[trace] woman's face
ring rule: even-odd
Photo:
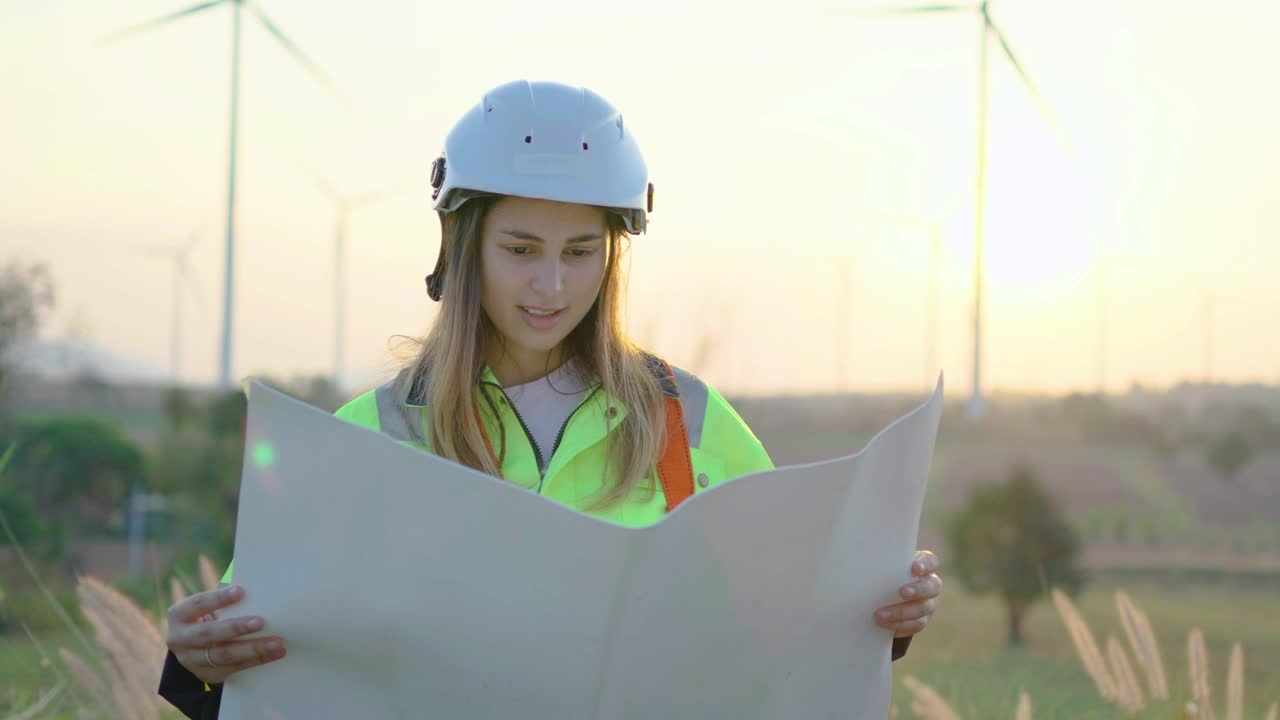
[[[491,207],[482,226],[481,273],[481,301],[484,312],[504,339],[506,359],[525,372],[546,368],[549,353],[555,350],[594,305],[603,280],[608,257],[607,227],[604,211],[596,207],[520,197],[506,197]]]

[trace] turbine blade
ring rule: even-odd
[[[990,30],[995,36],[1000,43],[1006,56],[1029,90],[1038,101],[1042,100],[1040,93],[1037,89],[1009,44],[1006,37],[993,20],[988,19],[987,23]]]
[[[1039,107],[1049,121],[1056,127],[1056,123],[1043,97],[1012,49],[1005,36],[994,22],[988,18],[987,24],[990,30],[999,42],[1006,56]]]
[[[289,150],[284,150],[283,153],[294,166],[302,173],[307,176],[320,192],[330,198],[333,202],[342,204],[343,198],[337,187],[304,161],[295,153]]]
[[[265,27],[287,51],[298,62],[324,87],[340,102],[354,112],[354,105],[338,89],[330,77],[319,66],[309,59],[293,41],[285,35],[281,29],[274,22],[270,20],[256,3],[246,2]]]
[[[1008,59],[1021,79],[1050,126],[1051,130],[1066,150],[1073,163],[1076,162],[1074,149],[1069,142],[1045,100],[1017,57],[1007,40],[1004,34],[988,15],[986,22],[988,30],[995,35]]]
[[[211,0],[148,22],[105,36],[97,41],[97,45],[102,46],[110,44],[138,33],[153,29],[186,16],[223,4],[227,0]]]
[[[137,254],[151,257],[162,258],[166,260],[173,260],[175,254],[176,248],[169,246],[152,243],[128,243]]]
[[[203,290],[198,275],[193,272],[188,262],[183,258],[179,264],[179,274],[183,281],[184,287],[187,291],[195,300],[200,312],[204,313],[206,308]]]

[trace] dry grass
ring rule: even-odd
[[[1149,693],[1153,700],[1168,700],[1169,696],[1167,682],[1158,646],[1149,619],[1132,601],[1124,590],[1116,593],[1116,604],[1131,650],[1147,678]]]
[[[91,577],[79,579],[78,590],[82,611],[94,629],[112,709],[121,717],[130,720],[153,720],[168,706],[156,692],[167,648],[156,623],[133,601],[107,584]]]
[[[41,656],[41,667],[48,668],[53,672],[57,680],[57,685],[64,688],[70,685],[68,677],[51,658],[47,652],[44,646],[25,623],[22,627],[25,634]]]
[[[9,716],[4,720],[31,720],[36,717],[46,709],[49,705],[62,691],[65,687],[60,683],[45,692],[29,707],[22,711]]]
[[[935,690],[912,675],[907,675],[902,682],[912,693],[914,697],[910,709],[922,720],[961,720],[960,716]],[[1021,691],[1015,713],[1015,720],[1032,720],[1032,710],[1031,699],[1027,692]],[[890,718],[898,718],[898,713],[896,707],[890,707]]]
[[[120,720],[154,720],[170,707],[156,692],[167,649],[163,636],[164,619],[156,621],[132,600],[111,586],[93,577],[79,578],[77,590],[82,612],[95,631],[97,661],[104,670],[96,672],[80,657],[64,647],[60,651],[60,655],[72,674],[103,708]],[[208,586],[210,577],[215,588],[218,580],[207,557],[199,556],[201,580]],[[183,582],[173,577],[170,581],[170,592],[175,602],[187,596]]]
[[[214,568],[211,561],[204,555],[198,556],[198,565],[199,577],[205,591],[217,588],[220,583],[220,577]]]
[[[1015,720],[1032,720],[1032,709],[1029,695],[1024,690],[1020,694],[1019,700],[1015,715]]]
[[[1116,600],[1118,610],[1132,649],[1146,673],[1153,699],[1167,694],[1167,684],[1158,649],[1147,617],[1124,592],[1118,592]],[[1190,698],[1185,704],[1182,717],[1197,720],[1215,720],[1207,653],[1202,629],[1195,627],[1189,631],[1187,649]],[[1100,694],[1105,699],[1115,703],[1132,713],[1142,709],[1143,703],[1137,681],[1120,642],[1113,637],[1108,637],[1108,653],[1111,659],[1111,696],[1103,692],[1103,683],[1098,683]],[[1054,603],[1076,646],[1085,670],[1097,679],[1095,648],[1091,647],[1092,635],[1080,614],[1066,595],[1054,589]],[[1242,645],[1235,643],[1232,649],[1226,687],[1226,720],[1244,720],[1244,655]],[[1265,720],[1276,720],[1277,704],[1272,704]]]
[[[1123,647],[1114,636],[1109,636],[1107,641],[1108,653],[1111,664],[1112,675],[1116,689],[1116,702],[1127,711],[1132,714],[1142,710],[1145,706],[1142,694],[1131,666]]]
[[[175,604],[186,598],[189,594],[179,578],[174,577],[170,579],[169,585],[171,604]]]
[[[1065,593],[1055,588],[1052,592],[1053,603],[1063,620],[1087,672],[1093,680],[1103,700],[1113,701],[1117,700],[1116,684],[1109,671],[1091,631],[1083,618]]]
[[[915,697],[911,705],[912,712],[924,720],[960,720],[960,716],[946,703],[936,691],[913,676],[909,675],[904,678],[904,683],[911,691]]]
[[[1070,598],[1057,589],[1052,594],[1055,607],[1072,640],[1080,660],[1102,698],[1131,715],[1147,710],[1141,717],[1159,717],[1160,713],[1175,713],[1178,720],[1213,720],[1217,717],[1212,702],[1210,673],[1203,631],[1198,627],[1191,628],[1187,642],[1189,682],[1178,691],[1190,696],[1180,699],[1174,710],[1147,707],[1144,694],[1152,701],[1169,701],[1170,685],[1150,620],[1125,592],[1116,592],[1116,606],[1129,645],[1114,635],[1107,638],[1105,656],[1099,649],[1093,633]],[[959,720],[960,716],[940,694],[914,676],[908,676],[902,681],[913,697],[910,707],[917,717],[927,720]],[[1226,684],[1224,720],[1244,720],[1244,701],[1245,669],[1243,647],[1237,642],[1232,648]],[[1017,720],[1029,720],[1031,716],[1031,699],[1025,691],[1019,694],[1015,716]],[[1280,703],[1272,703],[1265,715],[1265,720],[1280,720]],[[998,715],[988,708],[981,713],[987,717]],[[1143,693],[1144,680],[1150,692]],[[1135,672],[1134,659],[1141,672]]]
[[[1227,701],[1226,720],[1243,720],[1244,668],[1243,648],[1237,641],[1233,646],[1229,667],[1227,686]]]
[[[59,652],[64,664],[70,672],[90,694],[99,706],[107,708],[110,704],[110,694],[104,680],[95,672],[76,654],[65,648],[61,648]]]
[[[1200,713],[1199,717],[1205,720],[1214,720],[1215,716],[1213,712],[1211,701],[1211,686],[1209,678],[1208,658],[1204,643],[1203,632],[1198,628],[1193,628],[1189,634],[1188,641],[1188,656],[1189,678],[1191,688],[1192,700],[1198,708]]]

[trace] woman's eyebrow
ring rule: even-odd
[[[499,232],[516,238],[544,243],[543,239],[532,233],[523,230],[515,229],[503,229]],[[584,243],[603,239],[602,236],[596,233],[588,233],[567,239],[565,243]]]

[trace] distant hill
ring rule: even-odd
[[[12,349],[8,359],[20,372],[52,381],[69,381],[81,379],[93,379],[107,384],[160,385],[169,383],[168,372],[154,367],[143,361],[109,351],[91,342],[68,339],[39,339],[21,342]]]

